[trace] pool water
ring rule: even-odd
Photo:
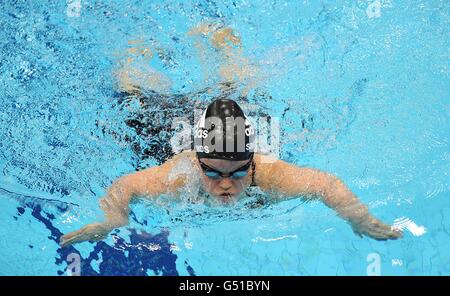
[[[448,1],[252,1],[234,1],[227,4],[213,1],[99,1],[70,0],[66,1],[1,1],[0,6],[0,173],[0,275],[436,275],[450,275],[450,157],[449,52],[450,5]],[[129,226],[114,231],[105,241],[62,248],[57,244],[60,236],[102,218],[98,202],[109,185],[121,175],[161,163],[168,152],[156,149],[167,137],[167,122],[159,122],[153,116],[147,124],[156,130],[144,135],[127,121],[143,113],[142,106],[123,99],[117,79],[124,64],[137,69],[133,82],[143,84],[156,94],[146,108],[150,115],[160,114],[163,99],[180,107],[173,114],[179,115],[192,107],[189,97],[206,103],[217,90],[217,85],[226,78],[236,85],[230,95],[246,94],[248,106],[280,120],[280,158],[298,165],[315,167],[338,176],[369,208],[372,213],[386,223],[402,225],[405,237],[396,241],[377,241],[356,236],[347,224],[319,202],[307,203],[295,199],[254,209],[240,205],[230,208],[211,209],[183,204],[167,204],[163,207],[145,201],[133,205]],[[219,48],[197,30],[232,28],[235,46]]]

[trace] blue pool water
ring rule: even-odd
[[[79,257],[81,275],[368,275],[450,275],[450,156],[449,6],[449,1],[236,1],[225,4],[218,1],[70,1],[0,1],[0,275],[65,275],[74,255]],[[174,103],[182,105],[188,96],[220,82],[222,62],[219,50],[212,48],[207,38],[192,34],[192,29],[206,23],[233,28],[242,45],[233,52],[244,74],[237,78],[240,91],[248,92],[249,104],[281,120],[280,158],[296,164],[314,167],[335,174],[367,205],[372,213],[387,223],[409,222],[403,240],[382,242],[356,237],[348,225],[321,203],[303,203],[296,199],[252,210],[238,205],[234,208],[200,209],[181,204],[167,206],[169,210],[143,201],[133,206],[130,226],[113,231],[106,241],[62,248],[57,244],[59,237],[101,217],[98,201],[112,181],[124,174],[160,163],[160,151],[144,154],[145,147],[159,147],[154,137],[140,138],[135,129],[125,123],[140,107],[122,104],[116,82],[118,64],[131,57],[135,66],[153,74],[147,84]],[[147,55],[141,50],[149,48],[154,56]],[[159,126],[155,120],[148,125]],[[208,101],[207,91],[202,98]]]

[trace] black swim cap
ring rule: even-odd
[[[199,121],[195,129],[194,142],[195,150],[197,154],[198,158],[208,158],[232,160],[248,160],[254,155],[254,136],[255,132],[253,128],[242,110],[236,102],[230,99],[218,99],[209,104]]]

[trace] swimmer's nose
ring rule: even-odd
[[[222,178],[219,183],[219,187],[225,191],[231,188],[233,184],[232,183],[230,179],[231,178]]]

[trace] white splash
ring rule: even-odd
[[[81,0],[67,0],[67,4],[66,15],[69,17],[80,17],[81,15],[81,9],[82,5],[81,4]]]
[[[379,0],[375,0],[375,1],[368,5],[367,10],[366,8],[366,13],[369,19],[370,18],[379,18],[381,15],[381,1]]]
[[[148,250],[152,251],[156,251],[161,249],[161,246],[159,244],[155,244],[151,243],[147,246],[146,246]]]
[[[69,213],[65,213],[61,216],[64,217],[65,217],[65,219],[61,221],[64,224],[68,223],[70,224],[74,222],[79,222],[78,217],[73,215],[67,214]]]
[[[420,236],[426,233],[426,228],[423,226],[418,226],[415,222],[410,219],[405,217],[402,217],[395,220],[392,226],[392,229],[401,230],[407,229],[409,231],[415,236]]]
[[[272,238],[267,238],[257,237],[251,240],[254,242],[263,241],[267,242],[274,241],[282,240],[288,238],[297,238],[297,235],[286,235],[284,236]]]
[[[190,249],[192,249],[193,245],[193,243],[191,242],[184,241],[186,242],[183,244],[185,244],[185,248]]]
[[[175,244],[171,244],[170,247],[170,251],[181,251],[181,249]]]
[[[369,177],[365,178],[355,178],[355,180],[353,181],[359,188],[360,189],[366,189],[370,187],[370,186],[379,185],[380,185],[380,181],[377,179],[372,177]]]

